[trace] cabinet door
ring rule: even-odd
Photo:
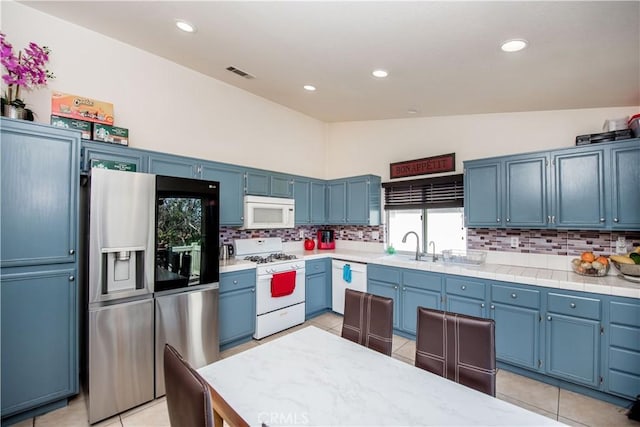
[[[218,321],[220,344],[222,346],[237,340],[252,336],[255,330],[256,313],[255,298],[255,287],[251,287],[222,293],[219,296],[219,317]]]
[[[310,224],[325,224],[327,220],[326,209],[326,183],[319,181],[310,181]]]
[[[2,417],[64,398],[78,392],[77,327],[77,294],[74,268],[54,271],[34,271],[27,273],[14,274],[3,272],[1,284],[1,344],[2,348],[1,369]]]
[[[470,162],[465,164],[464,177],[464,196],[465,224],[470,227],[482,226],[493,227],[499,227],[503,226],[501,206],[501,163],[497,161],[495,162]]]
[[[148,168],[149,173],[160,175],[187,178],[194,178],[199,177],[199,170],[193,159],[188,159],[176,156],[156,154],[149,155]]]
[[[545,369],[547,373],[574,382],[593,387],[599,387],[600,321],[579,318],[548,312],[546,320],[546,334]]]
[[[546,155],[533,155],[531,156],[516,156],[512,158],[505,159],[505,185],[504,194],[505,216],[505,226],[510,227],[522,226],[539,227],[547,227],[547,167],[548,159]]]
[[[316,274],[308,275],[305,280],[305,311],[306,317],[328,308],[329,304],[327,280],[327,273]]]
[[[270,192],[270,176],[266,172],[250,170],[246,172],[246,179],[247,183],[246,188],[246,194],[252,195],[265,196],[269,196]]]
[[[0,212],[1,258],[0,265],[4,267],[74,262],[76,256],[79,174],[80,133],[44,126],[3,120],[0,146],[1,200]]]
[[[328,183],[328,197],[327,222],[331,224],[346,224],[346,181],[336,181]]]
[[[589,150],[572,149],[552,153],[553,180],[552,203],[552,224],[557,227],[584,229],[605,228],[605,204],[604,181],[603,177],[604,155],[603,149]]]
[[[347,196],[346,200],[347,204],[346,213],[346,222],[349,224],[369,224],[369,181],[365,178],[355,178],[347,180]]]
[[[239,168],[211,163],[203,163],[202,168],[202,180],[218,181],[220,184],[219,198],[220,206],[220,226],[229,226],[242,225],[243,221],[243,200],[244,172]]]
[[[607,350],[607,367],[605,381],[607,391],[623,396],[632,401],[640,390],[640,301],[636,299],[627,299],[617,298],[609,303],[609,321],[610,319]]]
[[[486,309],[484,300],[480,300],[476,299],[463,297],[455,295],[446,295],[446,311],[483,318],[486,317]]]
[[[399,310],[402,306],[401,321],[400,328],[404,331],[415,335],[417,322],[417,307],[424,307],[434,309],[440,309],[441,305],[441,293],[409,286],[402,286],[401,301],[400,307],[394,307],[394,310]]]
[[[270,190],[269,195],[275,197],[279,197],[288,198],[292,197],[292,182],[291,178],[285,175],[274,174],[270,176]]]
[[[536,370],[539,368],[540,310],[513,306],[494,302],[491,306],[491,317],[495,322],[495,336],[496,358],[502,361]]]
[[[83,160],[84,162],[82,170],[87,173],[95,162],[114,162],[119,169],[128,170],[136,172],[146,172],[146,167],[144,159],[145,155],[141,152],[131,148],[122,146],[112,146],[112,144],[82,142],[83,150]]]
[[[400,326],[399,318],[400,320],[399,293],[399,286],[396,284],[387,283],[376,280],[369,279],[367,285],[367,291],[370,293],[381,296],[391,298],[393,301],[393,325],[394,329],[398,329]]]
[[[295,225],[304,224],[310,224],[310,212],[311,204],[310,191],[311,189],[309,180],[294,179],[293,187],[295,204]]]
[[[610,163],[611,171],[607,176],[611,176],[611,209],[610,216],[612,228],[617,229],[632,230],[636,230],[640,229],[640,141],[620,148],[611,147],[611,154]]]

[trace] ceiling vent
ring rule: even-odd
[[[247,79],[253,79],[256,77],[244,71],[232,66],[230,66],[225,69],[240,76]]]

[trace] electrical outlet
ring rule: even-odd
[[[378,231],[372,231],[371,235],[373,240],[379,240],[379,238],[380,236]]]
[[[364,231],[360,230],[358,232],[358,237],[359,239],[363,239],[363,232]]]
[[[511,237],[510,244],[511,248],[518,248],[519,244],[519,238],[517,237]]]
[[[304,230],[299,230],[299,238],[304,238]]]

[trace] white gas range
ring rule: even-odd
[[[236,257],[259,263],[256,269],[256,324],[254,338],[260,339],[304,322],[305,318],[305,264],[304,260],[297,259],[295,255],[288,255],[283,253],[283,244],[281,238],[256,238],[252,239],[239,239],[234,241],[236,253]]]

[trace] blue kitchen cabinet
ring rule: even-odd
[[[629,142],[620,142],[610,146],[610,154],[609,169],[606,175],[610,180],[611,186],[606,188],[611,188],[611,208],[607,216],[612,229],[629,230],[640,230],[640,139]]]
[[[135,166],[135,172],[146,172],[146,159],[147,153],[142,151],[130,148],[126,146],[108,143],[82,141],[82,157],[83,161],[82,168],[82,172],[88,172],[94,163],[99,162],[112,162],[128,168],[131,164]]]
[[[548,156],[543,153],[539,154],[515,156],[504,159],[504,187],[502,191],[504,198],[504,225],[511,227],[547,227],[547,186],[548,176],[547,172]]]
[[[400,288],[402,269],[391,267],[385,267],[368,263],[367,268],[367,292],[377,295],[393,299],[393,325],[394,329],[400,329]]]
[[[219,196],[220,210],[220,226],[238,226],[243,224],[244,216],[243,194],[244,178],[244,171],[239,167],[225,164],[210,162],[202,162],[200,166],[201,170],[201,178],[210,181],[216,181],[220,183]]]
[[[607,337],[606,355],[607,365],[604,370],[606,374],[606,391],[633,400],[640,392],[640,301],[636,299],[615,297],[608,303],[609,325]]]
[[[591,229],[604,228],[606,219],[605,215],[604,164],[604,148],[596,149],[589,147],[575,148],[556,151],[550,153],[552,172],[552,190],[549,196],[549,201],[551,208],[551,225],[560,228]]]
[[[39,414],[66,405],[67,399],[78,393],[78,337],[77,265],[80,170],[80,132],[24,121],[4,119],[0,120],[1,182],[1,208],[0,316],[0,335],[2,352],[0,378],[2,399],[0,412],[3,424]]]
[[[200,178],[201,168],[196,159],[160,153],[150,153],[148,159],[148,172],[153,174],[177,177],[186,178]]]
[[[540,330],[541,316],[540,312],[541,300],[540,291],[531,287],[526,287],[508,283],[492,283],[491,288],[490,316],[495,322],[495,337],[496,359],[500,361],[537,371],[541,367],[540,350]]]
[[[328,200],[327,217],[327,222],[331,224],[374,225],[379,225],[380,221],[381,204],[380,195],[380,177],[371,175],[367,175],[329,181],[327,185]]]
[[[248,339],[254,334],[256,317],[256,297],[255,293],[256,281],[256,269],[251,269],[220,274],[219,303],[219,314],[218,318],[219,336],[221,350]]]
[[[457,276],[447,275],[445,278],[445,311],[483,318],[487,316],[487,310],[486,305],[488,286],[486,282],[480,279],[474,279],[462,276]]]
[[[600,386],[600,365],[601,303],[600,299],[569,292],[548,292],[547,297],[547,307],[545,329],[546,340],[545,344],[545,372],[550,375],[565,379],[574,383],[596,388]]]
[[[327,223],[326,204],[326,182],[319,180],[312,180],[310,183],[310,223],[316,225],[321,225]]]
[[[1,368],[2,418],[59,400],[66,404],[66,398],[78,393],[77,326],[77,310],[76,269],[52,264],[51,268],[33,267],[16,272],[3,272],[1,290],[1,320],[2,324],[1,339],[2,353]]]
[[[423,307],[433,309],[441,309],[443,282],[443,278],[441,274],[406,269],[402,271],[402,286],[399,306],[393,309],[400,311],[400,329],[411,334],[416,335],[417,326],[417,311],[418,307]]]
[[[305,314],[307,319],[325,311],[331,306],[331,258],[322,258],[324,259],[311,260],[306,262],[305,271]]]
[[[500,227],[504,226],[502,218],[502,163],[498,160],[490,160],[486,161],[464,162],[464,209],[465,225],[469,227]]]
[[[282,174],[266,171],[251,169],[245,171],[246,181],[246,194],[253,195],[275,197],[289,198],[293,197],[293,189],[292,180],[289,176]]]
[[[293,180],[293,196],[295,200],[295,221],[296,225],[305,224],[312,224],[318,225],[326,223],[325,198],[326,185],[324,181],[301,177],[295,177]]]

